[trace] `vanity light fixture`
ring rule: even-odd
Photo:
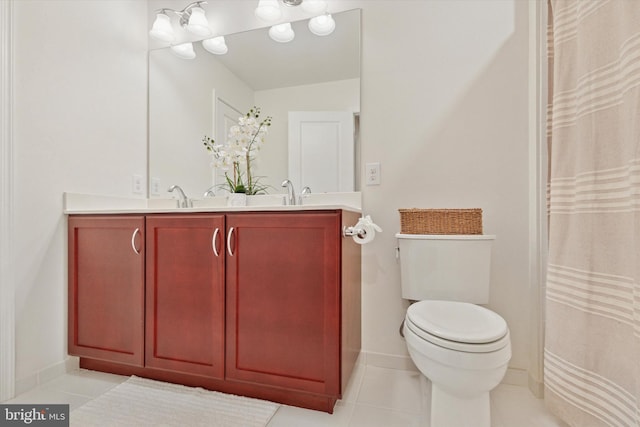
[[[330,34],[335,30],[336,24],[331,15],[327,13],[328,3],[326,0],[281,0],[287,6],[297,6],[301,5],[304,11],[315,16],[309,20],[308,26],[310,31],[314,34],[320,36],[325,36]],[[259,0],[258,5],[254,12],[257,17],[268,22],[274,22],[282,17],[282,11],[277,0]],[[269,36],[274,40],[278,42],[285,43],[291,41],[295,36],[290,23],[283,23],[271,27],[269,31]]]
[[[308,27],[310,31],[314,34],[318,36],[326,36],[330,34],[334,31],[336,26],[335,22],[330,14],[325,14],[313,18],[309,20]]]
[[[202,7],[207,1],[202,0],[193,2],[180,11],[167,8],[158,10],[155,20],[149,33],[152,38],[171,44],[170,49],[179,57],[185,59],[194,59],[196,56],[192,42],[185,42],[174,45],[176,37],[168,11],[178,16],[180,25],[189,32],[203,38],[202,43],[204,49],[213,54],[219,55],[226,54],[228,50],[224,36],[212,37],[205,11]],[[279,1],[288,6],[294,7],[301,5],[304,11],[313,15],[308,24],[309,31],[318,36],[327,36],[335,30],[336,24],[331,15],[327,11],[329,3],[325,0],[260,0],[254,12],[257,17],[263,20],[274,22],[282,18],[282,12]],[[286,43],[291,41],[296,37],[290,22],[273,25],[268,31],[270,38],[279,43]]]
[[[165,12],[170,9],[161,9],[157,14],[156,18],[150,31],[150,36],[156,39],[161,41],[170,43],[174,41],[175,37],[174,31],[170,21],[170,17]]]
[[[185,26],[186,29],[193,34],[200,36],[209,36],[211,33],[208,27],[208,22],[206,18],[204,9],[199,6],[195,6],[190,9],[191,13]],[[184,15],[181,19],[181,24],[184,17]]]
[[[259,0],[258,6],[256,8],[254,12],[256,17],[264,21],[269,22],[274,22],[278,20],[282,17],[282,12],[279,5],[278,0]]]
[[[183,59],[194,59],[196,56],[193,46],[194,45],[190,42],[180,44],[171,46],[170,48],[174,54]]]
[[[282,43],[290,42],[294,39],[295,35],[290,23],[282,23],[284,24],[275,25],[270,28],[269,32],[269,36],[275,41]]]
[[[226,54],[228,51],[224,36],[220,36],[212,38],[203,40],[202,43],[203,47],[209,52],[213,54],[219,55]]]
[[[181,26],[191,33],[202,37],[211,35],[208,24],[202,5],[207,4],[207,1],[196,1],[186,6],[183,10],[179,11],[167,8],[160,9],[157,14],[149,35],[156,39],[165,42],[173,42],[176,38],[171,24],[170,18],[167,12],[172,12],[177,15]]]

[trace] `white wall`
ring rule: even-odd
[[[147,16],[146,3],[136,0],[83,1],[20,0],[14,2],[14,164],[15,178],[14,201],[14,249],[16,290],[16,375],[19,383],[24,385],[33,382],[35,373],[64,360],[66,356],[66,294],[66,222],[62,212],[62,195],[63,191],[132,196],[132,174],[146,175],[146,124]]]
[[[201,141],[205,135],[214,138],[213,91],[217,97],[243,112],[254,106],[254,91],[230,71],[214,55],[207,53],[198,42],[194,47],[197,57],[193,60],[185,60],[177,57],[168,48],[150,51],[149,68],[149,140],[153,142],[152,147],[149,151],[150,177],[160,179],[160,197],[171,197],[166,191],[169,186],[178,183],[189,197],[199,198],[212,184],[211,158],[207,153]]]
[[[363,189],[364,209],[384,230],[373,243],[363,248],[363,343],[365,352],[404,358],[407,350],[397,331],[406,305],[400,298],[399,271],[394,254],[394,233],[399,229],[398,207],[482,207],[485,213],[485,232],[498,235],[494,248],[491,307],[505,317],[512,331],[513,353],[511,367],[526,368],[528,359],[528,199],[527,94],[528,28],[527,3],[515,0],[408,1],[332,0],[332,11],[361,7],[363,28],[361,122],[362,162],[380,161],[382,166],[382,185]],[[18,378],[24,378],[64,359],[66,352],[66,241],[61,199],[62,191],[131,195],[131,174],[146,172],[146,53],[149,10],[144,2],[138,0],[52,1],[18,0],[15,6],[15,197],[17,352]],[[243,3],[227,1],[225,7]]]
[[[400,299],[399,271],[394,251],[399,223],[398,208],[423,207],[478,207],[484,209],[484,233],[497,235],[493,251],[490,307],[505,317],[512,333],[513,356],[510,364],[512,368],[526,369],[528,361],[528,133],[528,3],[519,1],[425,1],[363,2],[362,105],[361,117],[362,163],[381,161],[382,186],[363,187],[364,209],[384,230],[372,244],[363,247],[363,343],[366,351],[391,355],[406,355],[405,344],[397,332],[406,306]]]
[[[257,159],[257,176],[264,176],[263,183],[272,186],[275,190],[270,192],[281,192],[280,184],[288,177],[288,111],[348,111],[356,113],[360,111],[360,79],[347,79],[338,81],[268,90],[255,91],[255,104],[261,107],[263,113],[272,116],[273,120],[265,143]]]

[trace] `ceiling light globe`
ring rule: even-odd
[[[192,42],[184,43],[172,46],[171,47],[172,52],[177,56],[183,59],[194,59],[196,56],[193,46]]]
[[[205,15],[205,10],[197,6],[190,9],[191,15],[190,15],[186,29],[193,34],[200,36],[207,36],[211,34],[211,33],[208,27],[208,23],[207,19]]]
[[[260,0],[254,12],[256,17],[264,21],[269,22],[274,22],[282,17],[282,12],[279,5],[278,0]]]
[[[314,34],[318,36],[326,36],[332,33],[335,29],[336,25],[334,20],[330,14],[318,16],[309,20],[308,27],[310,31]]]
[[[151,37],[158,40],[169,43],[174,41],[175,37],[172,25],[169,16],[162,12],[157,14],[156,18],[149,33]]]
[[[275,41],[282,43],[286,43],[291,41],[294,39],[295,35],[290,23],[285,23],[277,25],[271,27],[269,31],[269,36]]]
[[[212,38],[203,40],[202,43],[203,47],[209,52],[213,54],[220,55],[228,53],[228,48],[225,41],[224,36],[220,36]]]

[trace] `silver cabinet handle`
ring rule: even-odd
[[[220,256],[219,255],[218,249],[217,246],[217,237],[219,233],[219,228],[216,228],[213,234],[212,241],[212,245],[213,251],[216,257]]]
[[[138,255],[140,254],[139,250],[136,248],[135,241],[136,236],[139,232],[140,231],[139,228],[136,228],[133,233],[131,239],[131,245],[134,252]]]
[[[228,253],[230,256],[234,256],[234,255],[231,249],[231,238],[234,228],[235,227],[231,227],[229,230],[227,238],[227,249]]]

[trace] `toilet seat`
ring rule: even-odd
[[[439,346],[459,351],[478,353],[484,353],[498,350],[506,346],[509,342],[509,333],[506,323],[502,317],[492,311],[480,306],[468,303],[452,301],[425,300],[415,303],[408,308],[405,321],[408,328],[421,338]]]

